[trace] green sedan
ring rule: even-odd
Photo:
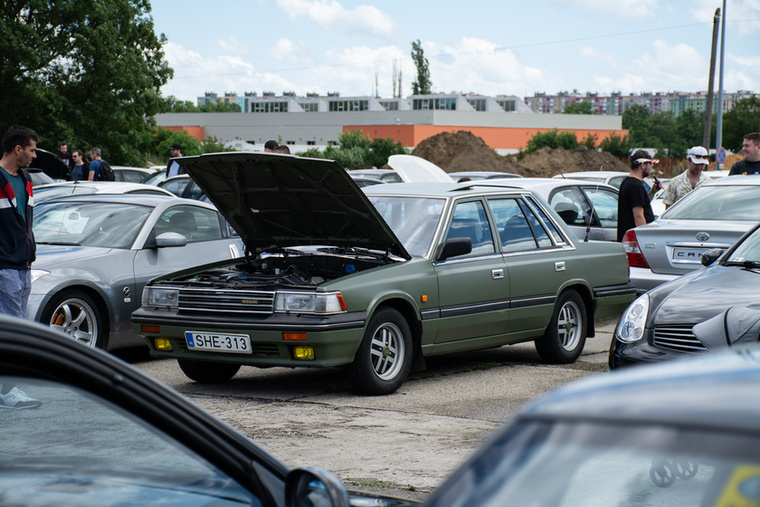
[[[579,240],[545,201],[528,190],[478,183],[401,183],[359,188],[346,171],[333,161],[264,153],[222,153],[176,159],[245,241],[246,257],[187,270],[153,280],[143,291],[141,308],[132,314],[133,329],[144,337],[154,357],[175,357],[185,375],[198,382],[220,382],[232,378],[242,366],[345,366],[355,389],[374,395],[396,392],[412,370],[424,369],[426,357],[533,341],[543,361],[566,364],[577,360],[588,337],[594,337],[594,320],[617,317],[634,297],[622,244]]]

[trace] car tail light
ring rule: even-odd
[[[627,257],[629,267],[649,268],[649,266],[641,251],[634,231],[630,230],[625,233],[622,241]]]

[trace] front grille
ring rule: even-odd
[[[683,353],[698,352],[706,351],[706,347],[697,339],[693,333],[691,325],[671,325],[669,326],[661,326],[655,327],[653,335],[653,345],[665,349]]]
[[[179,294],[178,305],[180,311],[198,313],[226,313],[249,314],[273,314],[274,292],[237,290],[232,291],[183,288]]]

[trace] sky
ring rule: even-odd
[[[419,40],[429,64],[433,93],[531,96],[535,93],[585,92],[600,93],[688,92],[707,91],[708,85],[714,13],[723,0],[473,0],[469,1],[377,0],[354,1],[340,0],[152,0],[152,15],[156,33],[166,35],[165,58],[174,70],[174,78],[162,88],[163,95],[194,102],[207,91],[219,94],[272,91],[277,95],[290,91],[298,94],[339,92],[341,97],[376,95],[393,97],[394,67],[401,73],[401,96],[409,97],[417,72],[410,55],[412,42]],[[760,0],[727,0],[723,91],[760,90]],[[719,83],[719,47],[714,86],[717,93]]]

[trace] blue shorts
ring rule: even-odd
[[[31,269],[20,270],[12,269],[0,269],[0,314],[9,315],[25,319],[26,315],[28,298],[31,290]]]

